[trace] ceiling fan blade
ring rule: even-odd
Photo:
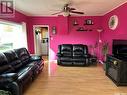
[[[70,8],[70,10],[77,10],[74,8]]]
[[[69,11],[72,13],[83,14],[85,13],[83,12],[73,11]]]
[[[63,12],[63,9],[62,11],[51,14],[52,15],[54,15],[59,14]]]

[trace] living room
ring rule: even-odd
[[[12,14],[8,13],[7,10],[2,11],[2,3],[1,5],[0,24],[12,24],[12,26],[15,24],[24,26],[25,36],[21,36],[22,34],[17,32],[13,39],[16,35],[17,42],[15,46],[10,48],[15,49],[25,47],[28,49],[23,51],[28,52],[33,55],[34,54],[41,54],[40,51],[44,49],[38,45],[38,34],[40,34],[39,29],[43,27],[47,27],[48,35],[45,41],[41,40],[48,45],[48,50],[46,56],[43,56],[44,61],[45,65],[43,69],[44,69],[31,84],[27,88],[23,95],[32,95],[36,93],[36,95],[44,94],[45,95],[55,95],[59,94],[64,95],[70,94],[77,95],[75,94],[82,95],[86,94],[93,95],[91,94],[104,95],[110,94],[113,95],[127,95],[126,86],[119,87],[119,83],[115,82],[114,83],[105,75],[105,71],[103,70],[103,64],[105,64],[106,58],[105,58],[107,54],[113,55],[113,43],[123,43],[124,41],[126,47],[127,34],[126,31],[127,31],[126,26],[127,23],[125,19],[127,16],[126,10],[127,6],[126,0],[119,0],[117,1],[111,0],[111,2],[98,0],[93,1],[83,0],[78,1],[74,0],[61,0],[63,1],[56,0],[52,4],[50,0],[46,1],[41,0],[37,1],[32,0],[24,1],[16,1],[11,0],[15,4],[10,3],[15,7],[10,6],[13,10]],[[58,46],[64,44],[78,44],[87,45],[89,54],[95,57],[97,61],[96,62],[97,66],[67,66],[61,66],[57,64],[58,54]],[[3,40],[1,34],[0,34],[0,43],[8,38],[3,36]],[[107,43],[108,50],[103,51],[103,46]],[[120,61],[113,58],[115,64]],[[4,7],[9,5],[2,0],[5,4],[4,3]],[[21,37],[25,37],[20,40],[17,40]],[[5,31],[13,30],[10,28]],[[8,36],[9,39],[12,39],[11,36]],[[92,72],[92,74],[88,74],[86,73]],[[3,47],[1,52],[4,52]],[[77,77],[77,80],[72,79]],[[2,29],[2,26],[0,26],[0,29]],[[84,80],[80,80],[81,77]],[[120,85],[127,83],[121,83]],[[7,14],[4,13],[7,12]],[[85,74],[87,75],[81,75]],[[126,77],[123,78],[126,79]],[[115,78],[117,77],[112,77]],[[82,86],[85,85],[87,86]],[[19,95],[22,93],[18,94]]]

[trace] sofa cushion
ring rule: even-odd
[[[63,61],[72,61],[72,58],[70,57],[61,57],[60,60]]]
[[[14,73],[15,71],[15,70],[12,66],[8,66],[10,67],[5,71],[4,72],[3,74],[10,73]]]
[[[26,48],[18,48],[20,49],[15,49],[15,51],[17,54],[23,65],[29,64],[28,63],[30,59],[30,55]]]
[[[65,44],[61,45],[61,51],[68,51],[68,52],[72,51],[72,45],[70,44]]]
[[[76,62],[85,62],[86,59],[84,58],[79,57],[81,58],[76,57],[78,58],[73,58],[73,61]]]
[[[6,56],[2,53],[0,53],[0,74],[13,72],[14,70],[14,68],[10,65],[8,63]]]
[[[4,52],[5,55],[8,60],[8,64],[10,64],[15,70],[19,69],[22,65],[21,61],[18,59],[18,57],[15,52],[11,50],[11,51]]]
[[[7,60],[6,56],[2,53],[0,53],[0,66],[6,65],[8,63]]]
[[[80,45],[76,44],[74,45],[73,46],[73,56],[75,57],[79,57],[84,55],[84,45],[82,45],[78,44]]]
[[[12,50],[4,52],[4,54],[6,57],[9,63],[10,62],[11,62],[18,59],[18,57],[14,51]]]
[[[9,65],[2,65],[4,66],[0,66],[0,74],[4,73],[5,72],[10,72],[11,68],[11,66]]]
[[[84,45],[73,45],[73,52],[77,51],[78,52],[83,52],[84,50]]]
[[[18,79],[18,75],[15,73],[6,73],[8,74],[4,74],[0,75],[0,82],[12,82]]]
[[[61,52],[61,55],[64,56],[72,56],[72,53],[70,52]]]
[[[73,64],[72,61],[66,62],[68,61],[61,61],[60,65],[61,63],[61,65],[70,66]]]
[[[10,63],[9,64],[16,70],[22,67],[22,64],[20,60],[16,60]]]
[[[83,56],[85,54],[82,52],[75,51],[77,52],[73,52],[73,56]]]
[[[30,61],[36,61],[43,60],[42,57],[43,56],[37,55],[31,55]]]
[[[26,77],[30,77],[32,73],[32,68],[30,67],[25,67],[17,71],[18,76],[18,80],[21,81],[25,80],[26,79],[28,78]]]
[[[86,45],[84,45],[84,54],[88,54],[88,46]]]
[[[70,44],[64,44],[62,45],[61,46],[60,50],[61,52],[61,56],[67,56],[65,57],[69,56],[68,57],[71,56],[72,56],[72,45]]]
[[[79,61],[81,62],[73,62],[73,65],[80,66],[86,65],[86,63],[82,61],[83,62]]]

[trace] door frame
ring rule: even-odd
[[[37,48],[36,44],[36,40],[35,31],[36,27],[48,27],[48,39],[49,37],[48,44],[48,58],[50,54],[50,49],[49,51],[50,45],[50,38],[49,25],[33,25],[33,29],[34,41],[34,53],[36,54],[37,53],[36,48]]]

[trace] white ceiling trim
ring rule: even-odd
[[[122,3],[108,11],[101,16],[103,16],[107,14],[121,6],[126,3],[127,3],[127,1],[126,1]]]

